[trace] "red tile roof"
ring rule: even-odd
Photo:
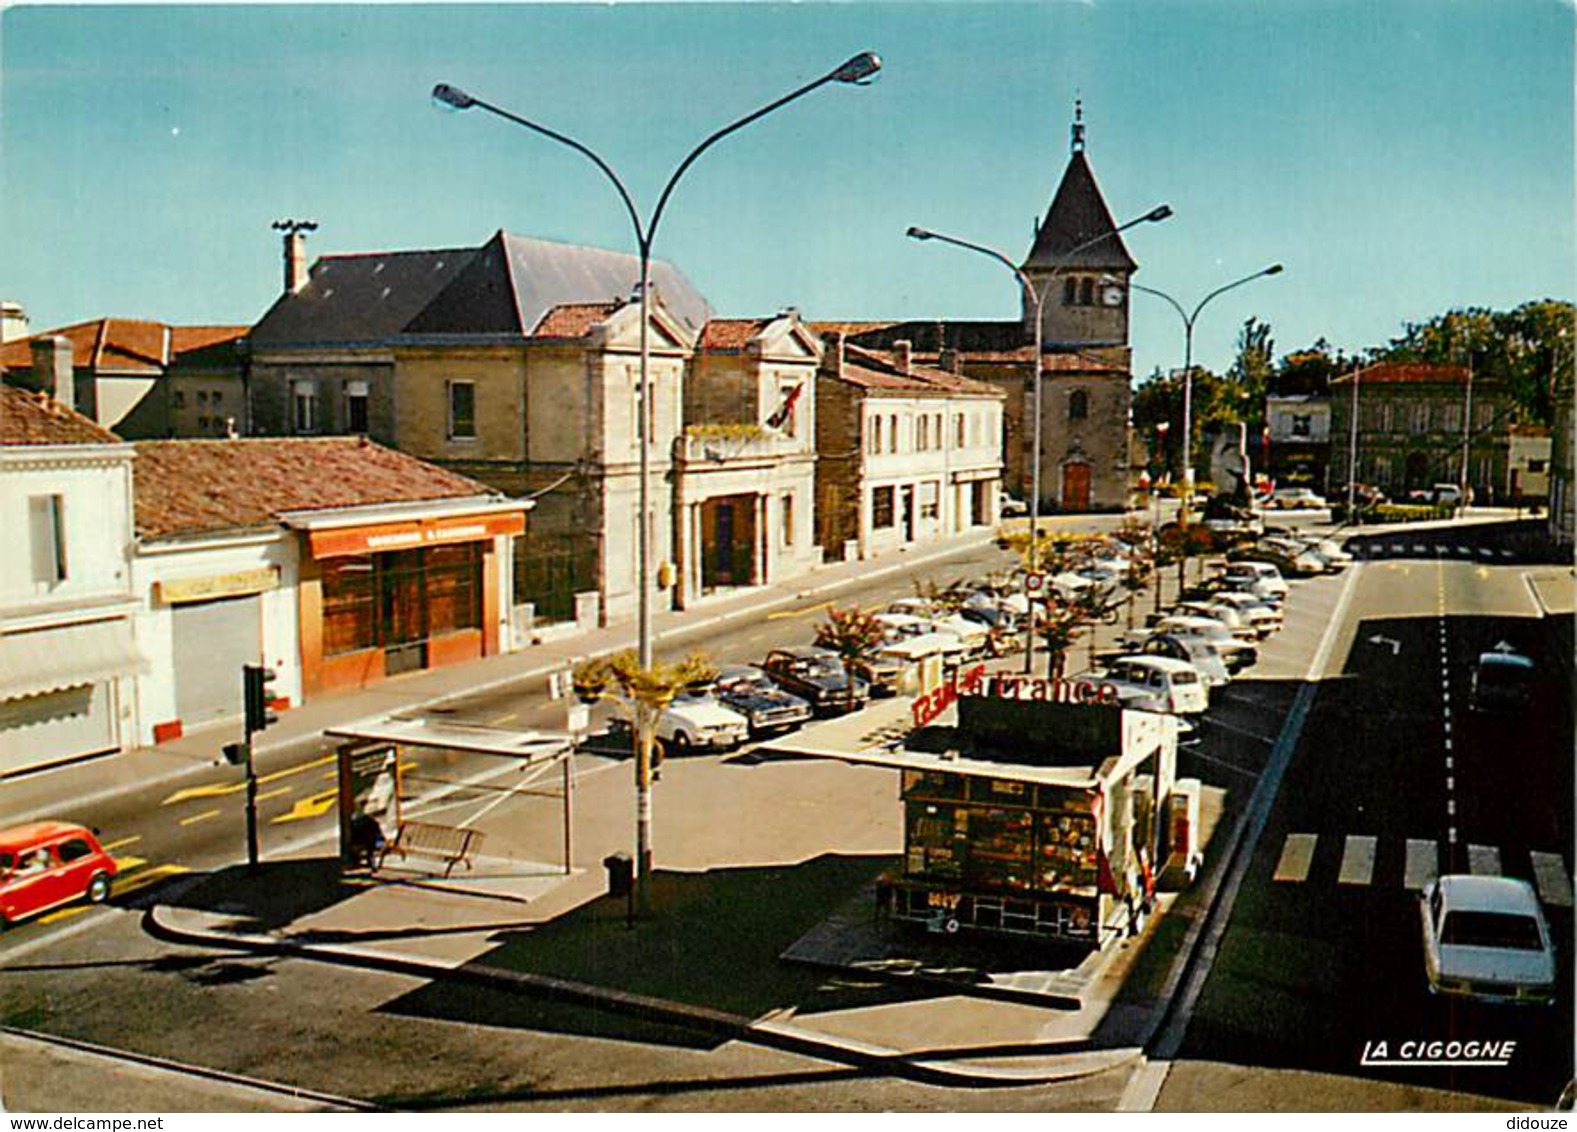
[[[774,320],[768,319],[710,319],[703,329],[697,348],[706,351],[738,351]]]
[[[285,512],[496,495],[486,485],[359,437],[147,441],[137,443],[134,482],[136,527],[139,537],[155,539],[268,526]]]
[[[1467,381],[1467,371],[1463,366],[1410,363],[1380,363],[1366,367],[1358,371],[1360,386],[1376,383],[1395,384],[1437,384],[1460,385]],[[1332,384],[1349,384],[1353,375],[1348,374],[1332,379]]]
[[[531,333],[533,338],[559,339],[582,339],[596,326],[618,311],[623,304],[615,302],[600,303],[580,303],[562,304],[549,309]]]
[[[0,369],[29,370],[32,364],[32,344],[39,339],[62,336],[72,341],[73,367],[104,370],[160,372],[180,354],[240,338],[248,332],[246,326],[207,326],[175,327],[156,321],[113,318],[104,318],[71,325],[9,342],[0,347]]]
[[[0,445],[116,444],[121,442],[119,437],[76,411],[61,404],[48,395],[6,385],[0,385]]]
[[[907,375],[900,370],[891,354],[846,345],[842,372],[836,378],[864,389],[924,393],[944,395],[1006,396],[997,386],[930,367],[912,364]]]

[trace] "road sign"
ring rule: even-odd
[[[1024,589],[1027,594],[1037,594],[1043,591],[1045,584],[1045,576],[1037,572],[1029,572],[1024,579]]]

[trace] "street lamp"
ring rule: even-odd
[[[1184,403],[1181,443],[1185,492],[1180,510],[1180,521],[1186,523],[1189,518],[1194,487],[1194,468],[1192,460],[1192,345],[1195,322],[1206,305],[1221,294],[1265,276],[1277,275],[1284,270],[1283,265],[1277,263],[1209,292],[1194,308],[1192,313],[1186,312],[1178,301],[1167,293],[1142,285],[1130,282],[1128,286],[1132,289],[1159,297],[1169,303],[1183,320],[1185,332]]]
[[[638,579],[638,663],[644,671],[652,668],[652,590],[654,580],[651,565],[650,452],[654,415],[649,377],[650,355],[648,305],[652,252],[656,232],[673,190],[692,164],[716,142],[828,83],[863,85],[882,67],[878,56],[868,50],[852,57],[833,70],[710,134],[689,152],[669,177],[648,219],[643,221],[628,190],[611,166],[588,146],[566,135],[476,97],[456,87],[440,83],[431,91],[434,100],[457,110],[480,108],[568,147],[588,158],[614,187],[629,217],[638,247],[640,271],[639,408]],[[644,911],[651,868],[651,797],[653,737],[649,726],[637,739],[636,778],[637,886]]]
[[[1045,288],[1037,288],[1021,267],[995,249],[912,225],[905,235],[918,241],[935,240],[986,256],[1001,264],[1016,277],[1022,289],[1027,292],[1034,307],[1032,370],[1032,409],[1033,419],[1030,518],[1030,566],[1037,565],[1041,489],[1040,485],[1042,416],[1041,368],[1043,344],[1043,307],[1046,293],[1059,272],[1068,265],[1073,256],[1140,223],[1161,221],[1173,215],[1170,206],[1163,204],[1134,219],[1080,243],[1057,259],[1047,274]],[[1032,610],[1025,654],[1025,673],[1033,672],[1034,634]]]

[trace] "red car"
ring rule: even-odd
[[[118,866],[89,829],[76,824],[45,820],[0,831],[0,927],[82,899],[98,904],[107,898]]]

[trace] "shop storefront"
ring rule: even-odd
[[[501,545],[524,532],[524,506],[517,503],[453,514],[431,515],[367,525],[347,525],[343,516],[327,521],[293,518],[305,532],[300,609],[303,677],[307,694],[339,688],[358,687],[401,673],[464,662],[500,652],[500,620],[508,611],[499,586]]]

